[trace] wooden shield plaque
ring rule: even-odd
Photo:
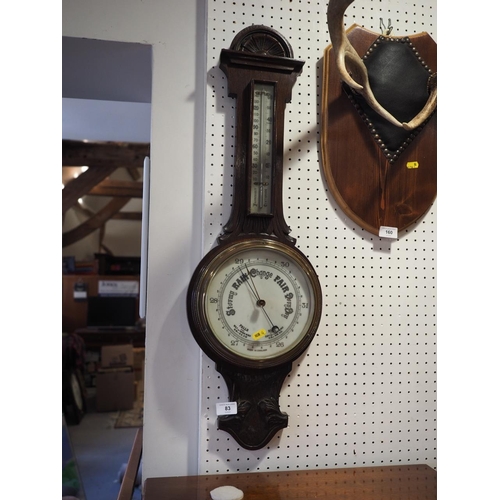
[[[437,113],[435,112],[418,128],[408,131],[387,122],[367,106],[363,99],[341,81],[333,59],[333,51],[330,44],[324,53],[321,143],[323,172],[330,191],[341,209],[355,222],[369,232],[378,235],[381,225],[402,230],[414,223],[429,209],[435,199],[437,190]],[[437,72],[437,46],[427,33],[401,37],[382,36],[354,24],[347,32],[348,39],[367,67],[373,92],[378,101],[400,121],[409,121],[420,109],[428,94],[426,81]],[[380,69],[386,62],[397,66],[388,79]],[[421,95],[418,101],[413,84],[418,81]],[[384,44],[388,44],[388,53],[377,52]]]

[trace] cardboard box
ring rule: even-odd
[[[100,369],[96,378],[96,410],[99,412],[108,412],[122,410],[128,410],[133,408],[135,399],[135,385],[133,369],[129,367],[127,368],[120,368]]]
[[[133,367],[134,367],[135,380],[138,382],[142,381],[144,377],[144,372],[145,352],[145,348],[134,348],[134,363]]]
[[[101,368],[118,367],[134,367],[134,349],[132,344],[126,344],[124,345],[119,345],[103,346],[101,349]]]
[[[123,410],[128,410],[133,408],[135,399],[135,385],[133,364],[134,360],[133,346],[130,344],[127,345],[109,346],[103,346],[101,350],[101,367],[98,371],[96,378],[96,410],[99,412],[105,412]]]

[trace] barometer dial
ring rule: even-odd
[[[199,333],[197,339],[214,359],[223,357],[226,361],[249,367],[260,365],[272,366],[295,359],[308,345],[317,329],[320,313],[321,294],[316,275],[305,257],[296,249],[276,241],[258,238],[245,240],[231,245],[211,257],[207,266],[202,262],[198,280],[190,291],[192,302],[195,306],[191,321],[198,325],[192,330]]]

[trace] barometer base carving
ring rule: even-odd
[[[238,413],[234,415],[226,415],[218,417],[218,428],[227,432],[244,448],[252,450],[264,447],[274,436],[280,430],[288,426],[288,414],[280,412],[279,403],[279,394],[283,382],[291,370],[293,364],[287,364],[265,370],[257,370],[237,372],[228,365],[217,365],[217,369],[225,380],[229,390],[229,400],[237,403]]]

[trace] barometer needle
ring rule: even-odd
[[[272,328],[271,329],[274,333],[278,328],[273,322],[270,318],[266,311],[264,307],[266,303],[265,302],[265,301],[260,298],[257,288],[254,283],[253,278],[248,268],[247,264],[245,264],[245,266],[250,282],[248,282],[250,289],[254,295],[257,299],[257,306],[259,306],[270,323]]]
[[[260,300],[260,298],[255,287],[252,287],[250,283],[248,281],[244,276],[242,273],[242,277],[244,281],[246,281],[249,286],[249,288],[251,292],[257,300],[257,305]],[[247,268],[248,277],[249,276],[251,280],[251,277]],[[252,283],[253,285],[253,280]],[[240,270],[241,272],[241,269]]]
[[[252,285],[251,288],[252,291],[260,303],[261,301],[261,300],[254,282],[249,270],[247,264],[245,264],[245,269],[246,267],[247,274],[250,280]]]

